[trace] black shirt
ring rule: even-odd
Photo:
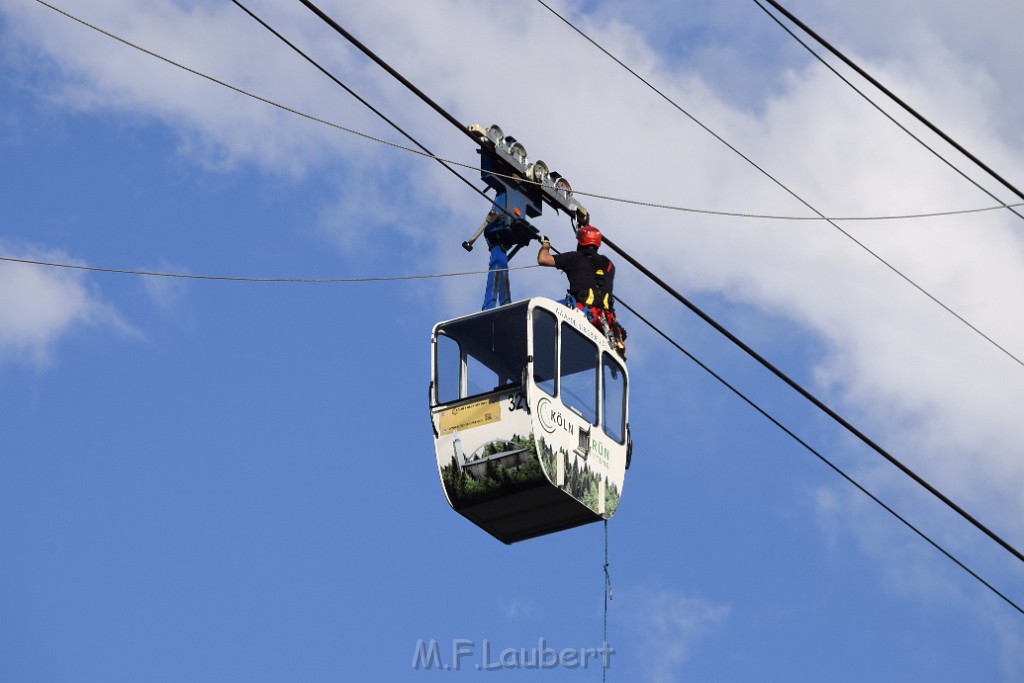
[[[568,291],[579,299],[579,295],[591,289],[597,290],[599,287],[596,272],[602,261],[606,263],[605,270],[603,292],[610,294],[613,292],[613,285],[614,271],[611,261],[600,255],[595,255],[596,266],[585,254],[578,251],[572,251],[553,255],[556,267],[566,273],[569,281]]]

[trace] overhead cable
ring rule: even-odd
[[[829,467],[979,582],[1019,612],[1024,613],[1021,607],[872,493],[736,387],[726,380],[626,302],[617,297],[617,302],[716,380]],[[206,275],[122,269],[0,256],[0,261],[58,268],[131,275],[202,280],[260,283],[346,283],[408,280],[485,274],[490,271],[479,271],[441,274],[351,278],[301,278]],[[606,599],[610,598],[610,582],[606,558]],[[539,267],[532,265],[506,269],[519,270]]]
[[[1024,610],[1008,597],[885,503],[733,385],[726,380],[623,300],[617,297],[618,303],[696,364],[800,445],[810,452],[881,507],[1013,608],[1024,615]],[[341,278],[299,278],[207,275],[122,269],[0,256],[0,261],[58,268],[131,275],[190,279],[255,283],[345,283],[408,280],[485,274],[490,271],[384,277]],[[606,557],[605,570],[606,600],[610,598],[611,587]],[[531,265],[506,270],[520,270],[539,267]]]
[[[411,135],[332,74],[293,43],[287,39],[245,6],[238,0],[232,0],[232,2],[276,37],[342,88],[407,139],[418,147],[428,156],[435,159],[450,172],[471,188],[478,192],[482,192],[466,178],[434,154]]]
[[[324,22],[342,36],[374,62],[402,84],[447,121],[476,143],[479,142],[467,126],[463,125],[442,107],[378,56],[371,50],[313,3],[308,0],[298,0]]]
[[[898,105],[937,135],[964,155],[1019,198],[1024,200],[1024,193],[952,138],[878,81],[867,72],[796,17],[775,0],[765,0],[811,37],[873,85]]]
[[[324,283],[415,279],[484,274],[490,271],[388,277],[344,278],[293,278],[238,276],[219,276],[120,269],[6,257],[0,256],[0,261],[82,270],[135,275],[210,280],[256,282]],[[622,305],[639,319],[689,357],[701,367],[799,443],[809,450],[851,483],[994,593],[1018,611],[1022,612],[1021,608],[893,510],[834,465],[778,421],[683,348],[630,306],[619,300]],[[107,33],[114,38],[154,56],[244,94],[303,116],[367,137],[362,134],[301,113],[221,82],[182,66]],[[90,27],[94,27],[44,2],[37,0],[43,4]],[[519,270],[538,266],[526,266],[507,270]],[[611,247],[619,253],[625,256],[619,247]],[[610,587],[607,583],[607,563],[606,559],[606,586],[610,592]],[[382,140],[378,140],[387,144],[394,144]]]
[[[653,282],[684,305],[755,360],[783,381],[865,444],[895,466],[902,472],[1019,560],[1024,562],[1024,555],[1018,550],[921,477],[829,407],[794,380],[784,373],[709,315],[675,290],[608,238],[603,236],[604,243],[630,263]],[[411,90],[435,109],[439,106],[402,76],[400,81],[407,84]],[[444,118],[461,131],[469,130],[446,112]],[[344,37],[351,36],[332,19],[327,22]],[[308,0],[299,0],[321,17],[326,16]],[[379,64],[387,64],[375,54],[371,58]],[[388,65],[385,69],[390,73],[395,70]],[[360,50],[369,51],[360,42]]]
[[[47,265],[55,267],[66,267],[87,270],[95,270],[103,272],[119,272],[143,275],[148,275],[170,277],[185,277],[193,279],[208,279],[283,282],[329,282],[358,281],[364,279],[350,278],[247,278],[241,277],[237,278],[222,276],[197,276],[185,274],[177,274],[122,270],[46,262],[34,262],[38,265]],[[755,359],[785,381],[800,393],[810,400],[845,427],[864,441],[875,450],[881,453],[888,459],[892,457],[882,451],[880,447],[869,440],[839,416],[818,401],[814,397],[790,380],[766,360],[755,354]],[[999,544],[1020,559],[1024,561],[1024,556],[1018,551],[989,530],[947,498],[935,490],[929,490],[949,506]],[[721,333],[750,354],[754,354],[753,350],[731,334],[690,302],[683,300],[686,305],[712,325]],[[632,263],[650,277],[655,277],[620,248],[612,244],[610,240],[605,237],[605,242],[614,250]],[[50,5],[42,0],[36,0],[42,4],[84,24],[85,23],[61,10]],[[682,297],[658,279],[657,283],[678,298]],[[928,490],[929,485],[911,472],[905,471]],[[169,62],[170,61],[135,45],[130,46]],[[93,26],[86,24],[91,27],[127,44],[126,41]],[[468,130],[448,115],[444,117],[450,121],[454,121],[456,126],[461,130]],[[19,260],[8,257],[0,257],[0,260],[13,261]],[[371,279],[407,279],[405,278],[367,278]],[[192,70],[175,63],[170,63],[190,71]],[[439,276],[411,276],[415,277],[441,277]],[[210,78],[196,72],[192,72],[205,77]],[[218,83],[231,87],[224,83],[217,81]],[[901,462],[897,467],[903,468]],[[899,463],[894,459],[890,462]]]
[[[998,197],[975,180],[902,124],[880,106],[824,59],[812,48],[757,0],[752,1],[783,30],[831,72],[892,123],[940,160],[955,172],[990,198],[1001,203],[1003,207],[1009,210],[1019,218],[1024,219],[1024,215],[1015,210],[1015,206],[1001,201]]]
[[[603,235],[603,241],[653,282],[694,313],[739,348],[844,428],[927,491],[1018,559],[1024,562],[1024,554],[999,536],[894,456],[858,429],[801,385],[778,368],[705,312],[628,254],[616,247],[611,240]]]
[[[401,127],[356,93],[325,68],[255,14],[238,0],[230,0],[236,5],[294,51],[354,97],[362,104],[421,149],[424,155],[437,161],[472,190],[489,201],[494,209],[502,212],[512,219],[516,218],[508,209],[493,202],[487,196],[484,190],[477,187],[455,169],[445,160],[431,152]],[[468,128],[465,132],[469,135]],[[461,166],[465,164],[456,164]]]
[[[680,105],[584,32],[543,0],[536,1],[595,47],[614,61],[685,116],[716,139],[791,196],[828,223],[840,233],[925,296],[1023,368],[1024,362],[1014,354],[940,300],[869,247],[840,226],[833,220],[826,218],[824,214],[708,126]]]
[[[182,70],[240,94],[294,115],[362,138],[380,144],[450,165],[477,172],[483,171],[480,167],[430,153],[421,149],[407,146],[354,129],[330,120],[319,117],[247,90],[166,57],[86,21],[43,0],[35,0],[41,4],[84,26],[94,30],[125,45]],[[715,216],[762,220],[797,222],[831,220],[849,222],[901,221],[965,215],[1003,210],[1007,205],[902,214],[821,217],[816,215],[788,215],[717,210],[633,199],[588,191],[574,188],[573,194],[618,203],[656,209]],[[514,178],[520,182],[540,185],[538,181],[520,178]],[[508,179],[514,177],[490,170],[491,174]],[[1009,205],[1009,207],[1024,207],[1024,202]],[[362,100],[354,91],[352,96]]]
[[[1024,609],[967,566],[963,562],[883,501],[766,410],[731,383],[712,369],[657,326],[626,303],[620,298],[616,296],[616,302],[621,305],[727,389],[848,482],[922,539],[1017,611],[1024,615]]]
[[[305,277],[233,276],[196,274],[176,272],[167,272],[136,270],[75,264],[65,262],[47,261],[6,256],[0,256],[0,261],[14,263],[84,271],[156,277],[201,280],[240,282],[287,283],[352,283],[432,279],[487,274],[492,271],[470,271],[446,273],[390,276],[338,277],[309,278]],[[536,265],[510,267],[502,270],[522,270],[540,267]]]

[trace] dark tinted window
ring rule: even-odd
[[[556,364],[557,322],[554,315],[548,311],[541,309],[534,309],[532,313],[533,323],[533,379],[537,386],[553,397],[556,392]]]
[[[602,390],[603,394],[601,423],[606,435],[620,443],[624,443],[626,414],[626,380],[625,373],[620,364],[611,356],[604,354],[603,359],[603,381]]]
[[[596,345],[570,326],[563,324],[561,341],[559,395],[563,404],[574,409],[588,421],[593,424],[597,424],[597,383],[598,351]]]
[[[457,342],[444,335],[438,335],[436,339],[436,380],[435,395],[438,403],[447,403],[460,399],[461,350]]]

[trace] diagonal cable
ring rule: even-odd
[[[1019,560],[1024,563],[1024,554],[977,519],[875,442],[793,379],[787,375],[709,315],[605,236],[603,240],[606,245],[624,258],[654,283],[697,315],[708,324],[827,415],[950,508],[976,528]],[[434,109],[441,107],[399,74],[398,79]],[[395,73],[394,69],[362,43],[358,43],[359,48],[390,73]],[[356,40],[331,18],[323,19],[350,42]],[[469,130],[446,111],[443,117],[462,132]],[[327,17],[308,0],[299,0],[322,18]]]
[[[862,68],[796,17],[775,0],[765,0],[806,33],[882,92],[888,97],[920,122],[1012,192],[1019,198],[1024,199],[1024,193],[952,138],[878,81]]]
[[[963,562],[883,501],[785,425],[723,377],[717,373],[666,333],[616,296],[616,302],[622,306],[713,378],[827,466],[909,529],[991,591],[1018,612],[1024,615],[1024,609],[967,566]]]
[[[708,126],[701,121],[642,76],[572,23],[543,0],[536,1],[586,40],[657,94],[669,104],[736,154],[784,191],[829,224],[839,232],[937,305],[954,317],[1022,367],[1024,362],[1011,352],[929,292],[835,222],[827,217],[808,202]]]
[[[176,61],[136,44],[52,5],[44,0],[35,0],[40,4],[61,14],[67,18],[136,50],[196,76],[260,102],[314,122],[399,150],[476,172],[484,170],[478,166],[439,156],[366,133],[305,112],[244,89]],[[762,220],[801,222],[823,220],[820,216],[804,215],[800,216],[716,210],[633,199],[619,196],[591,192],[574,187],[573,194],[612,202],[657,209],[705,215]],[[985,213],[1010,208],[1024,207],[1024,202],[1007,205],[1001,203],[995,206],[904,214],[848,216],[834,216],[830,220],[856,222],[898,221]],[[528,184],[541,184],[537,181],[515,177],[490,170],[493,175]]]
[[[978,521],[892,456],[815,397],[764,358],[691,302],[677,292],[606,237],[605,241],[609,247],[625,258],[656,284],[689,308],[700,317],[770,371],[788,384],[795,390],[836,421],[867,445],[884,457],[942,501],[978,529],[1016,557],[1024,562],[1024,556],[1012,546]],[[39,265],[51,265],[63,267],[79,268],[89,270],[100,270],[112,272],[123,272],[129,273],[133,271],[121,271],[113,269],[94,268],[64,264],[55,264],[39,263]],[[440,108],[399,74],[398,78],[422,98],[428,101],[436,108]],[[461,130],[468,130],[446,112],[444,117]],[[242,278],[209,277],[209,279],[240,279]],[[137,271],[132,274],[141,274],[160,275],[156,273],[148,273]],[[47,7],[56,8],[40,0],[36,0]],[[315,6],[305,0],[300,0],[311,8]],[[373,54],[375,62],[386,64]],[[331,21],[343,35],[347,33]],[[362,49],[372,55],[368,48],[362,45]],[[70,15],[58,9],[57,11],[70,17]],[[389,66],[385,66],[389,71],[393,71]],[[4,258],[9,261],[18,259]],[[480,192],[487,200],[486,195]]]
[[[250,10],[238,0],[230,0],[237,6],[267,30],[320,71],[407,139],[418,147],[428,156],[433,158],[464,183],[477,192],[482,192],[457,171],[434,154],[402,128],[327,70],[303,51]]]
[[[784,31],[816,59],[875,109],[901,130],[968,182],[1018,217],[1024,220],[1024,215],[1017,211],[1014,205],[1003,202],[995,194],[988,190],[901,123],[885,110],[823,58],[819,54],[773,14],[758,0],[752,1]]]

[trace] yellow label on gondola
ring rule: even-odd
[[[501,421],[501,404],[498,397],[493,397],[442,411],[439,414],[439,430],[441,435],[447,435],[456,430],[463,431],[486,424]]]

